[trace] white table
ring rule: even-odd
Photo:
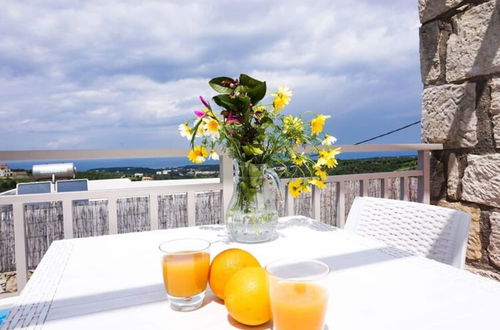
[[[279,238],[270,242],[250,245],[228,242],[223,226],[206,226],[58,241],[53,243],[21,295],[18,305],[14,308],[3,329],[23,328],[59,330],[134,329],[247,329],[228,318],[225,307],[209,291],[204,306],[197,311],[185,313],[172,311],[169,307],[163,287],[158,246],[161,241],[183,237],[202,237],[213,241],[212,256],[229,247],[241,247],[253,253],[263,265],[278,258],[290,256],[317,258],[327,262],[334,270],[329,277],[330,300],[326,328],[331,330],[360,329],[440,329],[493,329],[500,326],[496,320],[500,307],[500,284],[428,259],[401,254],[379,242],[357,236],[352,233],[325,225],[307,218],[280,218]],[[248,329],[271,329],[269,324]]]

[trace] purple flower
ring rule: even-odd
[[[227,117],[226,122],[226,124],[235,123],[239,123],[239,120],[237,119],[233,119],[232,114],[231,112],[230,112]]]
[[[206,107],[209,109],[211,109],[211,108],[208,102],[201,96],[199,96],[200,100],[204,105]]]
[[[200,110],[195,110],[194,112],[197,117],[203,117],[205,116],[205,112]]]

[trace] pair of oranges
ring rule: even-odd
[[[271,318],[271,314],[266,273],[254,256],[245,250],[235,248],[231,248],[220,253],[214,258],[210,266],[209,283],[214,294],[221,299],[223,299],[229,314],[237,321],[243,324],[252,326],[262,324],[268,322]]]

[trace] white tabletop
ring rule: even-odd
[[[204,226],[59,241],[53,243],[32,277],[4,326],[5,329],[23,328],[61,330],[94,329],[246,329],[229,318],[224,306],[209,291],[204,305],[198,310],[186,313],[171,311],[163,287],[158,246],[161,241],[183,237],[202,237],[213,241],[212,256],[229,247],[240,247],[253,253],[263,265],[278,258],[294,256],[320,259],[328,263],[334,271],[329,275],[330,300],[325,329],[385,329],[489,329],[498,325],[496,321],[500,299],[500,284],[495,282],[429,259],[401,254],[381,243],[301,217],[280,219],[279,237],[271,242],[256,244],[240,244],[227,241],[224,226]],[[270,329],[272,325],[267,325],[247,329]]]

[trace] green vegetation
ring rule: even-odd
[[[403,156],[399,157],[380,157],[359,159],[343,160],[339,160],[339,163],[337,167],[328,173],[332,175],[338,175],[353,174],[366,173],[387,172],[400,171],[415,170],[417,167],[417,158],[413,156]]]
[[[136,173],[141,173],[145,176],[151,176],[153,180],[164,180],[218,177],[219,165],[187,165],[181,167],[166,169],[170,172],[163,174],[155,174],[159,171],[163,171],[163,169],[155,169],[139,167],[125,167],[103,168],[94,169],[87,171],[77,172],[76,177],[79,179],[86,178],[90,180],[97,180],[123,178],[128,178],[133,181],[141,180],[141,178],[133,176]],[[400,157],[382,157],[346,160],[339,160],[338,166],[332,170],[328,171],[329,175],[339,175],[365,173],[386,172],[413,170],[417,168],[417,158],[412,156],[402,156]],[[0,178],[0,192],[15,189],[17,183],[33,181],[31,177]]]
[[[0,178],[0,192],[9,191],[7,190],[15,189],[18,182],[19,183],[26,182],[30,182],[33,180],[30,178]]]

